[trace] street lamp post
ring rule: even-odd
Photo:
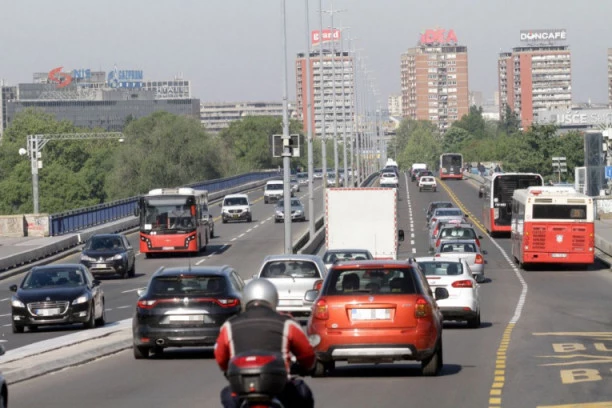
[[[344,30],[351,27],[342,27],[340,35],[341,35],[340,42],[341,65],[342,67],[341,78],[342,84],[341,82],[342,118],[342,128],[343,150],[343,158],[344,180],[344,186],[348,185],[349,181],[348,165],[347,160],[347,148],[346,125],[346,106],[345,83],[345,72],[344,41]]]
[[[119,132],[109,132],[107,133],[82,133],[60,134],[36,134],[27,136],[27,149],[19,149],[19,155],[28,155],[31,161],[32,186],[33,200],[33,210],[34,214],[40,213],[39,202],[39,180],[38,171],[42,166],[42,149],[50,140],[78,140],[101,139],[117,139],[122,143],[124,139],[124,135]]]
[[[321,107],[320,111],[321,117],[321,143],[322,165],[322,181],[324,190],[327,186],[327,154],[326,150],[327,146],[326,127],[326,122],[325,118],[326,112],[325,104],[324,81],[324,64],[323,31],[323,17],[322,0],[319,0],[319,20],[320,25],[319,38],[319,60],[320,64],[319,68],[320,74],[320,87]]]
[[[308,198],[309,202],[308,208],[309,220],[309,235],[310,239],[314,239],[315,231],[314,195],[313,184],[313,151],[312,118],[311,84],[310,47],[309,0],[304,0],[305,4],[305,24],[306,30],[305,57],[306,95],[307,115],[306,113],[307,127],[308,157],[308,190],[309,194]]]
[[[289,127],[288,108],[288,82],[287,51],[286,9],[286,0],[281,0],[283,39],[283,100],[283,113],[282,117],[283,125],[283,132],[282,136],[283,144],[283,152],[282,152],[284,172],[284,189],[283,193],[284,207],[284,226],[285,234],[284,238],[285,254],[289,254],[293,253],[293,249],[291,233],[291,203],[290,180],[290,158],[292,154],[290,143]]]

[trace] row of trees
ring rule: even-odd
[[[39,170],[39,196],[41,212],[54,213],[139,195],[153,188],[177,186],[249,172],[255,170],[276,168],[283,163],[280,158],[273,158],[271,152],[271,134],[282,134],[282,118],[269,116],[248,117],[233,123],[219,134],[211,134],[204,129],[198,120],[162,112],[158,112],[147,117],[129,121],[124,129],[125,141],[107,140],[51,141],[42,150],[43,168]],[[18,155],[18,150],[26,146],[26,135],[89,132],[102,130],[80,129],[67,121],[57,121],[50,115],[34,110],[28,110],[17,116],[4,133],[0,149],[0,214],[32,213],[32,194],[30,160]],[[292,167],[307,168],[306,146],[302,146],[300,158],[292,159]],[[315,140],[313,147],[316,167],[321,165],[321,142]],[[330,169],[333,165],[333,142],[327,141],[327,164]],[[293,120],[290,124],[290,133],[302,134],[302,124]],[[344,154],[340,145],[339,158]]]
[[[519,130],[520,120],[511,112],[506,112],[505,120],[499,122],[484,120],[482,113],[482,109],[472,106],[469,113],[456,122],[442,135],[430,121],[402,120],[395,137],[388,148],[389,152],[397,151],[397,162],[406,169],[414,162],[426,162],[434,169],[438,168],[439,156],[444,152],[455,152],[463,154],[465,162],[500,162],[504,171],[536,172],[549,179],[557,180],[558,175],[553,174],[552,157],[564,155],[567,159],[568,172],[562,178],[572,181],[575,167],[584,165],[584,140],[581,132],[573,131],[559,135],[555,126],[549,125],[535,125],[524,131]]]

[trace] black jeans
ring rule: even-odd
[[[286,408],[314,408],[314,401],[312,392],[306,383],[300,379],[293,379],[287,383],[282,393],[276,397],[284,406]],[[221,401],[224,408],[239,408],[240,404],[238,397],[233,397],[230,388],[231,387],[227,386],[221,391]]]

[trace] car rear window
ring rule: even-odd
[[[459,238],[468,239],[475,239],[476,235],[473,229],[467,228],[443,228],[440,234],[440,238],[452,238],[461,239]]]
[[[451,243],[445,243],[447,244],[442,244],[441,247],[440,252],[468,252],[472,253],[476,252],[476,248],[475,244],[471,243],[457,243],[459,244]]]
[[[426,182],[430,182],[434,181],[434,178],[429,176],[425,177],[423,177],[422,176],[421,181]]]
[[[356,294],[386,294],[393,295],[416,294],[418,293],[413,274],[412,269],[370,269],[366,270],[361,269],[357,270],[350,270],[332,271],[325,286],[323,295],[333,295],[348,296]]]
[[[383,176],[385,178],[394,178],[396,177],[395,173],[384,173]]]
[[[373,259],[369,253],[365,252],[360,252],[357,251],[353,252],[330,252],[325,254],[323,258],[324,262],[327,264],[333,263],[337,261],[366,260],[370,260]]]
[[[445,262],[427,261],[425,262],[419,262],[419,265],[423,271],[426,276],[450,276],[461,275],[463,272],[463,265],[459,262]]]
[[[459,216],[463,215],[461,211],[462,210],[440,209],[442,210],[436,210],[435,215],[438,216]]]
[[[266,263],[263,268],[260,277],[271,279],[280,278],[321,278],[320,274],[315,263],[310,261],[291,261],[284,260],[280,261],[271,261]]]
[[[154,295],[166,296],[169,295],[180,295],[178,296],[193,294],[208,296],[219,295],[226,293],[228,289],[228,285],[225,277],[221,276],[167,276],[154,278],[151,284],[151,290]]]

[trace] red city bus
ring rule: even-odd
[[[164,188],[152,190],[140,199],[138,207],[135,212],[140,220],[140,252],[145,254],[147,258],[156,253],[180,252],[197,254],[200,250],[205,249],[211,235],[212,226],[208,206],[208,192],[204,190],[196,190],[192,188]]]
[[[592,197],[577,192],[571,187],[550,187],[531,187],[514,192],[512,204],[512,255],[518,264],[549,263],[578,264],[594,264],[594,248],[595,244],[594,229],[594,210]]]
[[[511,219],[512,213],[511,209],[513,192],[518,189],[524,189],[531,186],[543,186],[543,178],[538,173],[494,173],[486,177],[479,193],[479,197],[483,198],[483,209],[482,216],[485,229],[493,236],[499,233],[510,233],[511,229]]]
[[[441,180],[450,179],[454,179],[463,180],[463,158],[462,154],[458,153],[444,153],[440,156],[440,160],[439,175]]]

